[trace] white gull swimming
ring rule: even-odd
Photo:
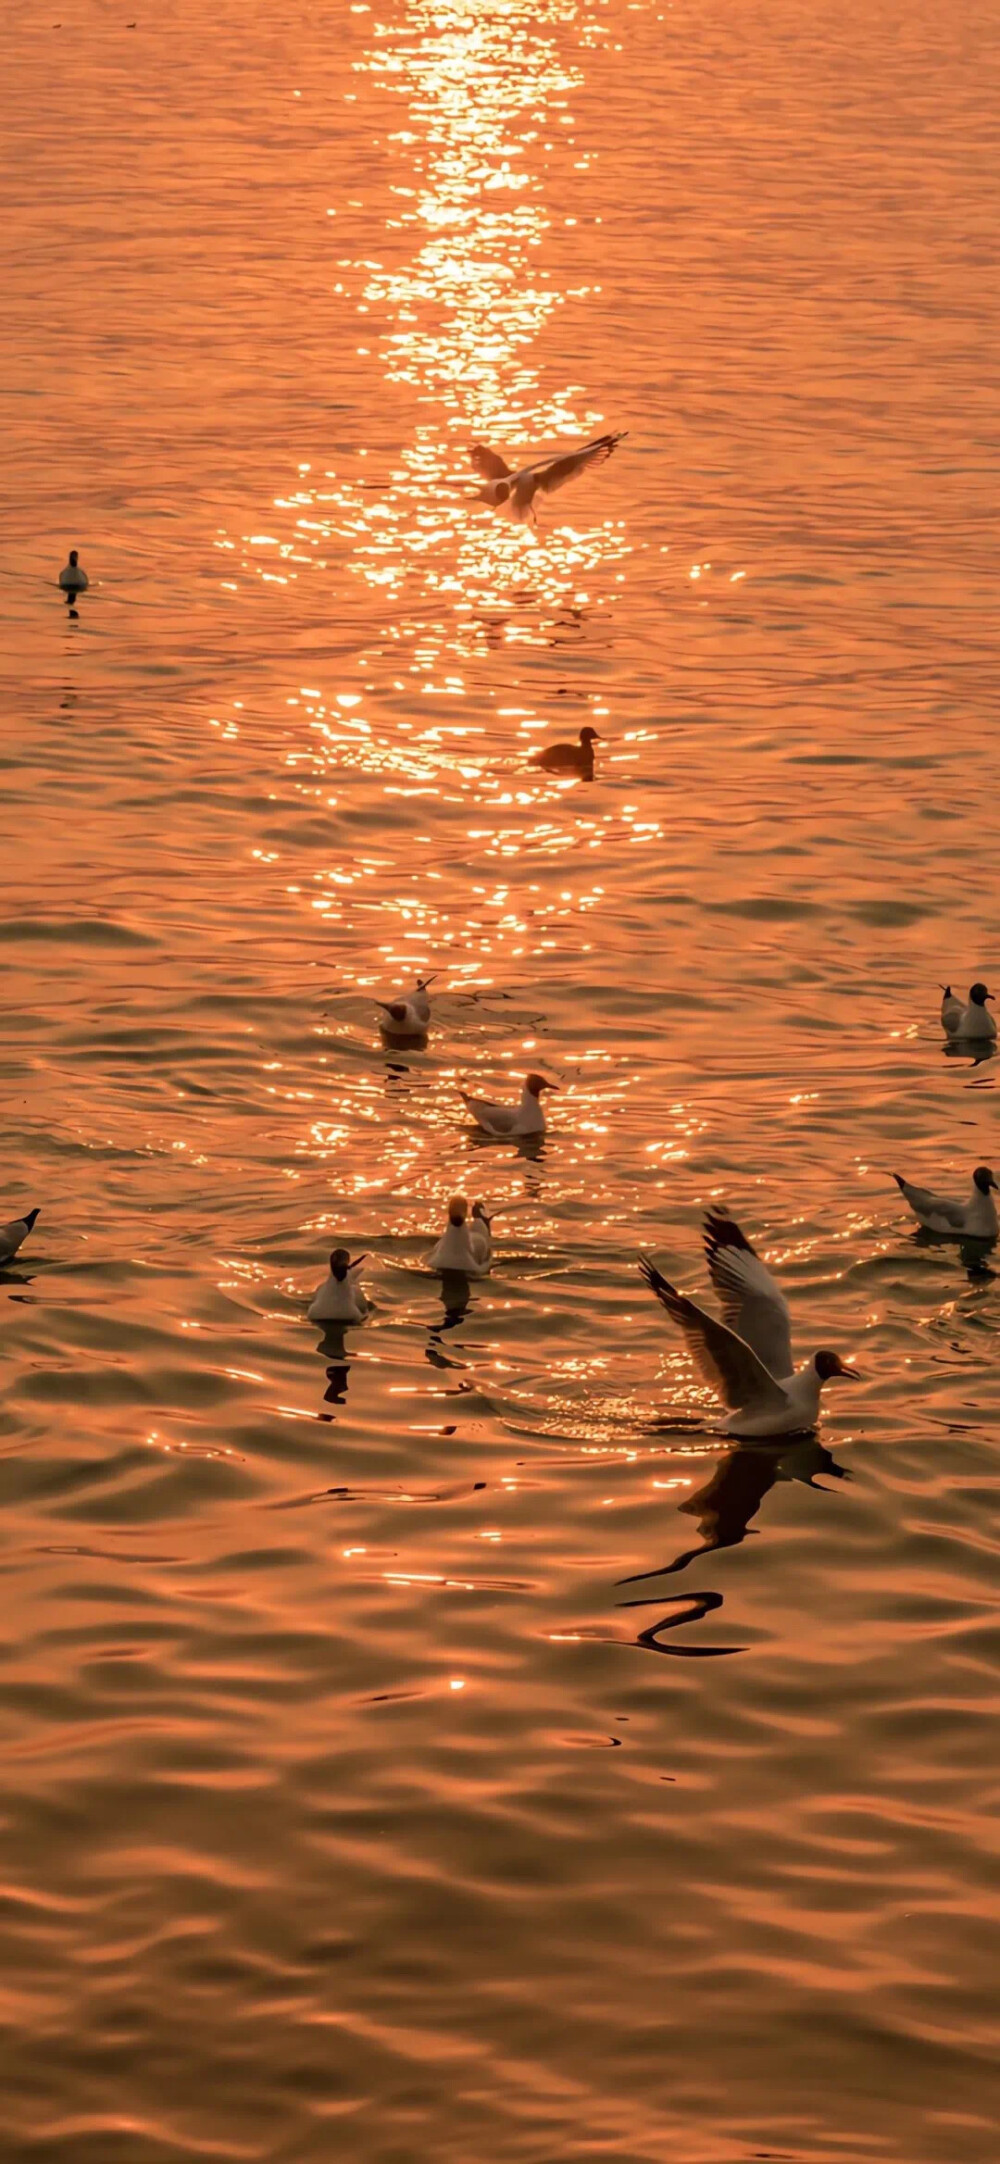
[[[463,1101],[480,1128],[495,1139],[512,1139],[543,1135],[546,1130],[545,1114],[541,1102],[541,1092],[557,1090],[558,1086],[548,1081],[538,1073],[532,1072],[526,1076],[520,1100],[516,1106],[495,1102],[461,1091]]]
[[[431,1006],[426,987],[435,980],[431,975],[417,980],[415,990],[406,997],[395,999],[389,1002],[375,1001],[379,1012],[378,1025],[385,1037],[410,1037],[426,1035],[431,1020]]]
[[[0,1266],[12,1260],[31,1231],[40,1213],[38,1208],[33,1208],[21,1217],[0,1226]]]
[[[995,1241],[1000,1227],[993,1195],[999,1184],[988,1166],[979,1166],[974,1170],[972,1193],[966,1202],[959,1201],[918,1186],[898,1174],[892,1175],[911,1211],[925,1229],[943,1236]]]
[[[996,1019],[987,1011],[985,1002],[993,997],[983,982],[976,982],[970,987],[968,1003],[964,1003],[948,986],[944,987],[941,1005],[941,1023],[950,1039],[960,1038],[971,1041],[994,1040],[997,1035]]]
[[[489,1273],[492,1257],[491,1223],[481,1202],[476,1203],[469,1223],[469,1203],[463,1195],[451,1197],[448,1207],[448,1220],[444,1233],[426,1258],[428,1269],[439,1274],[455,1272],[471,1277],[482,1277]]]
[[[371,1311],[371,1304],[356,1274],[367,1259],[366,1254],[352,1259],[347,1248],[338,1248],[330,1254],[330,1273],[317,1289],[308,1308],[308,1318],[315,1323],[361,1323]]]

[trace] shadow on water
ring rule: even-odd
[[[327,1384],[323,1400],[323,1407],[342,1407],[346,1402],[351,1363],[347,1356],[345,1341],[345,1326],[332,1324],[326,1327],[317,1349],[329,1363],[326,1370]],[[318,1420],[329,1423],[335,1421],[336,1413],[332,1410],[321,1409],[317,1414]]]
[[[972,1282],[981,1282],[994,1279],[997,1273],[989,1265],[988,1259],[995,1245],[994,1241],[972,1238],[956,1239],[952,1236],[935,1232],[921,1225],[913,1235],[911,1245],[919,1249],[945,1250],[956,1254]]]
[[[977,1040],[956,1038],[948,1041],[941,1047],[945,1058],[967,1061],[972,1066],[977,1067],[995,1058],[996,1054],[996,1041],[991,1039]]]
[[[738,1443],[716,1463],[706,1484],[678,1506],[682,1514],[697,1518],[700,1544],[685,1548],[668,1562],[618,1581],[620,1587],[644,1584],[678,1573],[703,1556],[741,1544],[751,1530],[750,1523],[773,1486],[780,1481],[796,1481],[816,1489],[820,1473],[840,1480],[851,1477],[813,1433],[766,1442]],[[703,1658],[743,1651],[744,1646],[712,1647],[663,1646],[659,1641],[665,1632],[700,1620],[723,1605],[722,1593],[702,1591],[674,1595],[650,1594],[617,1603],[620,1608],[676,1606],[677,1610],[637,1633],[636,1644],[657,1652]]]

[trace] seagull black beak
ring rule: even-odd
[[[862,1379],[860,1372],[857,1369],[842,1363],[838,1371],[839,1375],[848,1379],[858,1380]]]

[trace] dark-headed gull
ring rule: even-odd
[[[532,1072],[526,1076],[519,1105],[513,1106],[471,1096],[464,1090],[460,1093],[467,1108],[480,1128],[491,1137],[503,1139],[543,1135],[546,1130],[545,1114],[540,1100],[543,1090],[558,1090],[558,1086],[548,1081],[540,1074]]]
[[[426,987],[433,981],[433,975],[418,980],[414,991],[407,998],[399,998],[387,1003],[376,1001],[379,1012],[379,1026],[384,1036],[409,1037],[426,1035],[431,1017],[431,1006]]]
[[[599,733],[591,725],[581,728],[578,743],[560,742],[539,749],[531,754],[529,763],[550,773],[575,775],[586,780],[594,779],[594,743],[601,740]]]
[[[89,583],[88,575],[79,564],[77,549],[72,549],[66,566],[59,572],[59,586],[71,602],[78,594],[87,590]]]
[[[492,1257],[491,1223],[481,1202],[475,1202],[470,1225],[468,1201],[463,1195],[451,1197],[448,1207],[448,1222],[444,1233],[427,1257],[427,1268],[439,1274],[460,1273],[470,1277],[481,1277],[489,1274]]]
[[[347,1249],[339,1247],[330,1254],[330,1273],[317,1290],[308,1308],[308,1317],[312,1322],[361,1323],[369,1314],[371,1305],[356,1276],[368,1256],[362,1255],[352,1260]]]
[[[915,1185],[898,1174],[892,1175],[911,1211],[926,1230],[948,1237],[995,1241],[1000,1227],[993,1195],[999,1184],[988,1166],[979,1166],[974,1170],[972,1194],[967,1202],[960,1202]]]
[[[40,1213],[38,1208],[33,1208],[22,1217],[11,1221],[0,1227],[0,1266],[12,1260],[31,1231]]]
[[[598,465],[610,456],[627,431],[606,433],[574,451],[539,460],[513,470],[498,453],[481,444],[472,444],[470,454],[473,465],[486,484],[478,493],[477,500],[498,508],[506,507],[514,519],[521,522],[535,522],[534,500],[537,494],[547,495],[555,492],[592,466]]]
[[[696,1367],[729,1409],[724,1431],[738,1438],[753,1439],[811,1430],[819,1417],[822,1383],[838,1375],[857,1380],[857,1371],[845,1365],[836,1352],[820,1350],[797,1372],[793,1365],[789,1309],[779,1287],[736,1223],[715,1211],[706,1214],[704,1236],[709,1270],[720,1299],[724,1320],[719,1321],[668,1282],[646,1256],[639,1259],[640,1273],[682,1332]]]
[[[944,989],[941,1005],[941,1022],[949,1038],[960,1038],[970,1040],[994,1040],[997,1035],[997,1024],[995,1018],[987,1012],[985,1002],[993,997],[983,982],[976,982],[970,988],[967,1005],[947,985]]]

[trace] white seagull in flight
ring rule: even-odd
[[[471,463],[487,484],[478,492],[477,500],[496,508],[507,507],[514,521],[535,524],[535,494],[551,494],[591,467],[603,463],[628,431],[606,433],[574,451],[540,460],[513,470],[498,453],[481,444],[472,444]]]
[[[811,1430],[819,1417],[822,1383],[837,1375],[857,1379],[857,1371],[844,1365],[837,1353],[821,1349],[797,1372],[793,1365],[789,1307],[773,1277],[735,1222],[716,1212],[706,1214],[704,1236],[708,1267],[724,1313],[722,1322],[675,1289],[646,1257],[639,1258],[640,1273],[682,1332],[696,1366],[730,1411],[723,1429],[736,1438],[753,1439]]]

